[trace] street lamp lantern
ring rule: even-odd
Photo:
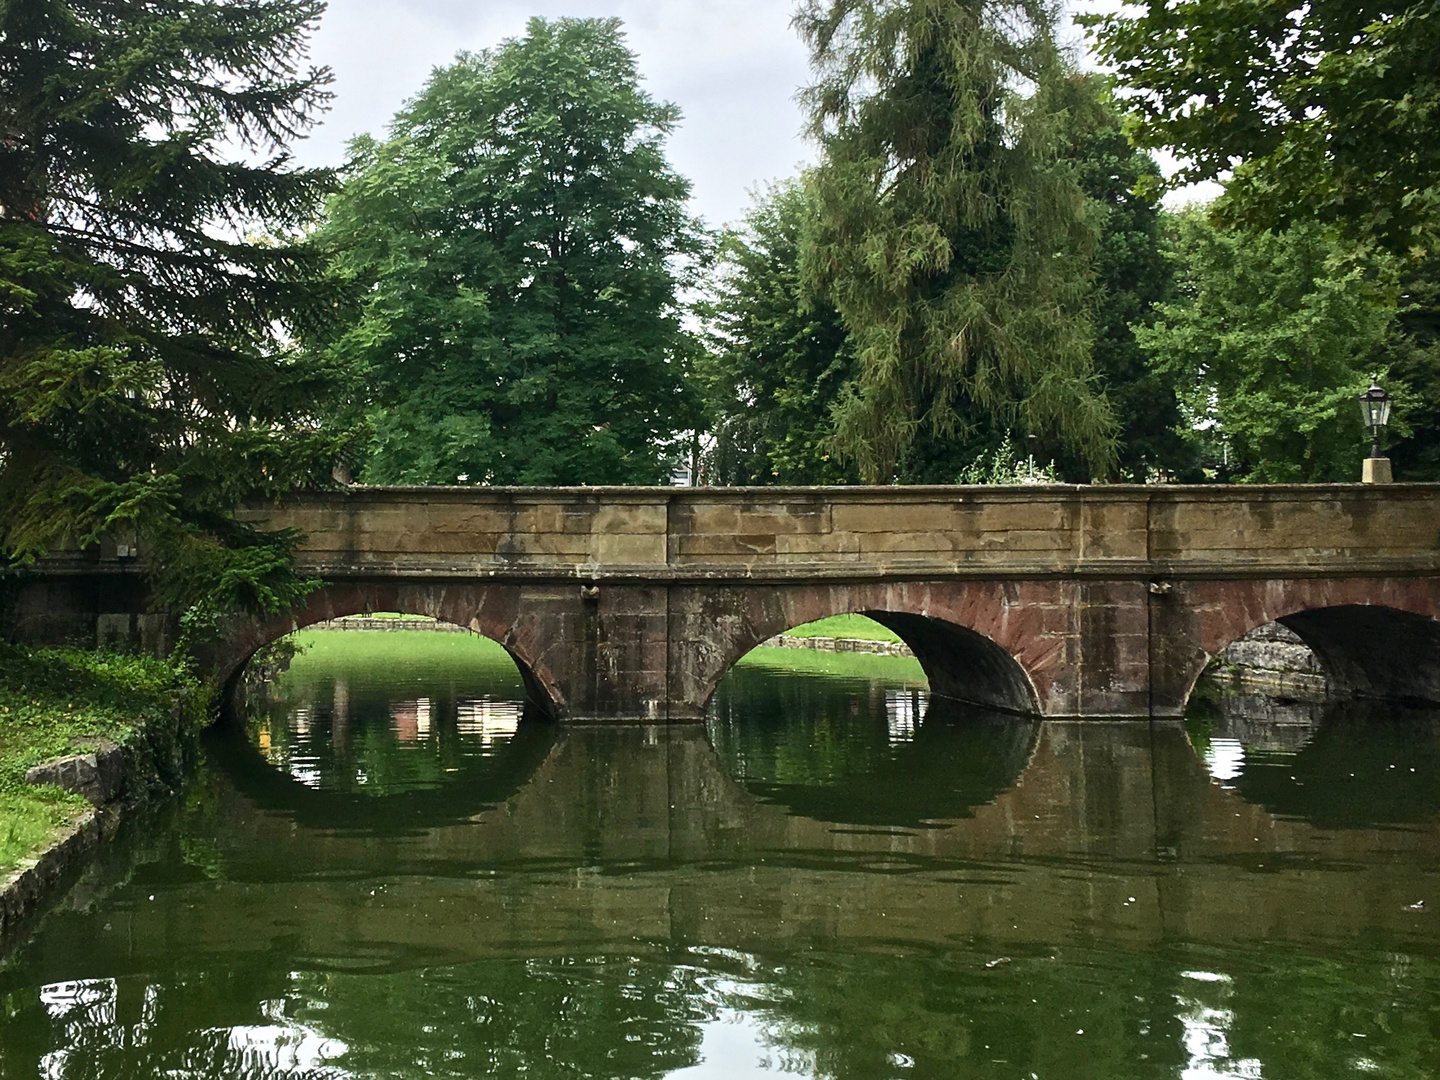
[[[1372,439],[1372,448],[1371,457],[1380,457],[1380,440],[1389,421],[1393,402],[1393,398],[1376,382],[1366,391],[1358,396],[1363,421]]]
[[[1358,396],[1363,421],[1372,441],[1371,456],[1364,462],[1363,483],[1389,483],[1391,476],[1389,460],[1381,456],[1381,439],[1390,419],[1393,399],[1377,382],[1372,382],[1372,386]]]

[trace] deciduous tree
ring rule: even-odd
[[[365,372],[374,396],[374,437],[362,476],[375,482],[534,484],[654,483],[666,479],[675,434],[696,424],[698,399],[684,381],[693,345],[681,322],[680,294],[703,243],[685,207],[690,185],[667,164],[663,143],[679,119],[677,110],[644,94],[618,19],[534,19],[525,35],[436,71],[423,91],[395,118],[388,140],[358,139],[344,190],[332,201],[322,239],[341,248],[336,270],[369,290],[360,317],[326,345],[330,355]]]
[[[1226,223],[1280,229],[1294,222],[1319,221],[1335,224],[1352,243],[1383,246],[1397,254],[1435,250],[1440,190],[1440,4],[1427,0],[1148,0],[1128,3],[1120,13],[1090,19],[1100,54],[1112,64],[1137,118],[1132,132],[1145,146],[1173,148],[1185,161],[1173,183],[1225,178],[1234,170],[1219,208]]]
[[[853,464],[842,462],[833,445],[832,408],[853,375],[854,357],[845,328],[833,306],[804,283],[800,270],[800,247],[813,218],[813,201],[802,179],[774,185],[756,199],[740,228],[728,231],[721,239],[712,299],[703,306],[711,332],[712,351],[701,367],[715,444],[711,461],[712,480],[726,484],[818,484],[852,482],[857,478]]]
[[[1200,210],[1179,217],[1176,250],[1180,297],[1160,307],[1155,325],[1137,330],[1137,337],[1158,370],[1178,376],[1188,387],[1186,411],[1199,439],[1212,443],[1211,462],[1223,477],[1272,483],[1358,480],[1360,458],[1367,452],[1355,396],[1407,352],[1407,344],[1397,332],[1394,303],[1381,266],[1355,266],[1347,246],[1319,224],[1298,225],[1280,233],[1217,230]],[[1399,400],[1400,418],[1413,401],[1403,381],[1387,383]]]

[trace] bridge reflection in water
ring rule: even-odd
[[[1440,997],[1440,824],[1440,729],[1425,716],[1368,717],[1342,708],[1316,716],[1314,735],[1295,753],[1215,722],[1190,738],[1182,722],[1039,722],[941,705],[902,677],[874,683],[777,674],[748,667],[723,686],[708,726],[516,726],[514,738],[453,748],[457,783],[365,794],[305,767],[275,769],[251,741],[221,735],[188,805],[138,844],[118,883],[53,918],[0,976],[0,1078],[43,1075],[430,1076],[738,1076],[1153,1077],[1423,1075],[1440,1057],[1432,1007]],[[435,748],[460,735],[464,690],[432,692],[429,735]],[[348,684],[343,695],[351,739],[364,733],[365,692]],[[392,731],[419,738],[419,720],[373,711]],[[311,701],[312,722],[335,731],[332,704]]]

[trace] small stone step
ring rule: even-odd
[[[70,756],[33,767],[25,775],[26,782],[35,785],[53,785],[85,798],[94,805],[101,806],[115,798],[123,785],[125,768],[123,751],[119,745],[107,739],[96,739],[87,752]]]

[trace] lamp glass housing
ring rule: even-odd
[[[1358,397],[1364,424],[1372,437],[1378,437],[1389,423],[1393,399],[1386,391],[1375,383],[1372,387]]]

